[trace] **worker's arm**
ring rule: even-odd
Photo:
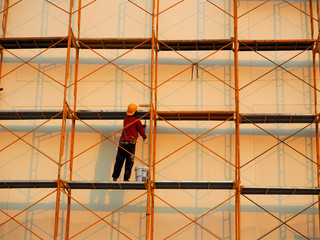
[[[140,120],[139,120],[137,124],[137,128],[139,133],[143,138],[144,139],[148,138],[147,137],[145,133],[144,128]]]

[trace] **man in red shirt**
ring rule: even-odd
[[[131,175],[131,171],[134,163],[134,158],[136,142],[140,133],[145,141],[146,137],[147,137],[145,133],[144,128],[141,122],[136,116],[137,106],[133,103],[128,106],[127,116],[124,120],[124,125],[123,123],[124,128],[122,134],[120,138],[119,145],[113,172],[112,176],[114,182],[118,179],[125,160],[126,160],[125,167],[124,177],[124,181],[129,181]]]

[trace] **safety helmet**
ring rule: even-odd
[[[128,105],[127,114],[129,116],[130,116],[134,115],[137,110],[138,106],[137,108],[137,105],[136,105],[132,103]]]

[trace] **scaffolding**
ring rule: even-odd
[[[209,7],[217,8],[233,19],[233,37],[229,39],[163,40],[159,36],[159,16],[182,4],[184,0],[173,3],[163,10],[159,9],[160,0],[152,0],[150,10],[144,8],[136,1],[127,0],[127,2],[151,17],[150,38],[82,38],[80,32],[81,15],[84,10],[99,1],[95,0],[84,3],[80,0],[69,0],[69,10],[62,9],[55,1],[44,0],[44,2],[68,14],[68,35],[61,37],[6,37],[7,24],[11,9],[20,4],[24,0],[16,1],[4,0],[1,8],[3,36],[0,40],[1,52],[0,72],[2,81],[21,67],[27,65],[63,88],[63,108],[59,110],[10,110],[0,111],[0,126],[16,138],[0,150],[1,152],[21,141],[56,165],[58,170],[56,180],[0,180],[0,189],[46,189],[51,190],[46,196],[34,202],[27,208],[13,215],[8,214],[6,209],[0,209],[2,216],[6,216],[7,220],[1,220],[0,227],[6,226],[10,221],[14,221],[30,235],[30,239],[75,239],[94,225],[102,222],[117,232],[121,239],[139,239],[131,237],[119,227],[105,219],[138,199],[146,198],[144,239],[160,239],[155,232],[155,201],[159,201],[184,217],[190,222],[162,239],[169,239],[176,236],[184,229],[193,224],[214,239],[241,239],[242,220],[241,201],[247,201],[276,219],[279,225],[259,237],[265,239],[270,233],[285,226],[302,239],[316,239],[319,235],[320,202],[319,116],[317,108],[318,100],[317,76],[319,69],[317,65],[319,54],[319,28],[315,27],[319,18],[319,1],[304,1],[310,5],[307,11],[286,0],[278,1],[294,8],[310,20],[310,35],[306,39],[270,40],[247,40],[239,39],[238,22],[240,18],[264,6],[269,0],[265,1],[240,15],[238,11],[240,1],[230,1],[232,7],[227,11],[214,1],[210,0],[202,1]],[[78,84],[85,78],[95,73],[97,68],[80,79],[79,75],[80,55],[82,50],[91,51],[107,62],[98,69],[111,65],[132,78],[148,90],[150,110],[137,112],[139,120],[149,120],[149,129],[148,162],[143,161],[139,156],[135,156],[140,163],[149,166],[149,180],[144,182],[79,181],[73,179],[74,159],[107,140],[118,146],[117,142],[112,139],[121,129],[109,136],[91,126],[90,120],[121,120],[127,115],[125,111],[78,110],[77,102]],[[272,71],[281,69],[313,90],[313,113],[302,114],[290,113],[240,113],[240,92]],[[225,85],[234,94],[234,110],[200,110],[190,111],[180,110],[168,111],[158,110],[158,89],[186,71],[203,71]],[[242,169],[281,144],[292,149],[317,168],[317,186],[297,187],[282,186],[278,187],[254,186],[242,185]],[[157,181],[157,165],[164,161],[191,143],[195,143],[217,157],[234,171],[235,175],[233,181]],[[193,219],[161,197],[156,190],[183,190],[188,189],[197,190],[201,189],[208,190],[231,191],[230,195],[211,209]],[[143,190],[137,196],[105,216],[101,216],[74,197],[74,191],[85,189],[93,191],[104,190]],[[287,219],[272,213],[251,197],[259,195],[313,195],[317,199],[298,213]],[[55,196],[54,232],[43,235],[17,219],[17,217],[50,196]],[[240,160],[240,127],[250,124],[275,139],[277,143],[257,156],[246,162]],[[61,124],[58,160],[52,158],[24,138],[42,126],[58,120]],[[227,159],[201,142],[200,138],[226,123],[234,123],[234,161]],[[234,201],[234,209],[230,210],[234,215],[233,236],[221,237],[199,222],[205,216],[229,201]],[[274,67],[247,84],[240,86],[239,71],[239,52],[252,52],[269,61]],[[30,64],[31,61],[49,49],[66,49],[65,73],[63,82]],[[150,52],[150,81],[149,85],[135,77],[115,61],[128,53],[145,49]],[[160,159],[157,158],[158,122],[166,124],[188,138],[189,142]],[[229,51],[233,56],[233,86],[201,66],[201,62],[211,56],[222,51]],[[166,80],[158,82],[159,55],[162,51],[176,54],[188,62],[189,66]],[[289,71],[283,65],[305,51],[312,52],[312,78],[311,83]],[[87,148],[76,156],[74,151],[76,127],[80,123],[102,136],[101,142]],[[310,157],[291,146],[287,141],[296,136],[303,130],[311,126],[314,127],[315,144],[314,157]],[[72,226],[71,216],[73,212],[72,203],[78,204],[98,218],[95,223],[74,234],[69,233]],[[289,221],[317,205],[318,218],[311,221],[318,227],[309,233],[305,233],[290,225]],[[203,134],[193,137],[173,123],[182,121],[215,121],[219,123]],[[6,126],[6,121],[23,121],[25,120],[42,120],[43,122],[35,128],[21,136]],[[263,127],[263,124],[300,124],[300,129],[282,139]],[[298,54],[280,64],[273,61],[264,53],[268,51],[297,51]],[[23,63],[3,74],[2,70],[5,63],[4,54],[12,55]],[[98,49],[109,49],[122,50],[125,52],[112,61],[97,53]],[[41,52],[26,61],[12,50],[41,49]],[[185,56],[183,51],[209,51],[210,55],[196,61]],[[71,134],[70,147],[66,149],[67,121],[71,122]],[[68,198],[63,217],[61,202],[62,197]],[[61,170],[68,165],[68,179],[64,178]],[[73,88],[73,102],[68,102],[68,91]],[[69,73],[74,65],[74,74]],[[317,16],[312,16],[316,10]]]

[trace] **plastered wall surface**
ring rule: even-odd
[[[4,51],[1,85],[4,89],[0,94],[0,108],[7,111],[26,110],[33,111],[62,110],[65,79],[68,86],[66,97],[70,106],[76,105],[78,110],[125,111],[129,103],[141,104],[150,102],[151,87],[151,50],[139,50],[81,49],[80,53],[77,97],[74,96],[75,62],[75,50],[71,49],[71,65],[66,78],[67,49],[24,49]],[[235,181],[235,122],[206,121],[158,121],[156,139],[156,166],[155,179],[159,181]],[[233,51],[222,50],[217,52],[205,51],[162,51],[158,52],[157,85],[157,106],[159,111],[235,111],[235,60]],[[309,159],[316,161],[316,138],[314,125],[310,125],[282,145],[277,138],[284,139],[303,128],[304,124],[267,124],[262,126],[264,130],[252,124],[242,124],[240,128],[240,142],[241,184],[246,186],[303,187],[317,187],[317,165]],[[254,52],[239,52],[239,108],[241,113],[277,113],[314,114],[314,99],[311,51],[267,51],[260,55]],[[235,190],[155,190],[155,195],[154,239],[195,239],[199,240],[216,239],[235,240]],[[75,239],[144,239],[146,234],[146,217],[147,195],[146,190],[74,190],[71,211],[70,236]],[[22,120],[1,121],[0,154],[0,180],[53,180],[57,179],[62,120]],[[289,220],[287,227],[280,222],[244,196],[241,197],[241,239],[252,240],[267,234],[263,239],[304,239],[300,233],[311,239],[320,239],[319,232],[318,204],[314,205],[294,219],[289,219],[317,200],[317,196],[290,196],[262,195],[249,197],[283,221]],[[160,0],[158,38],[164,40],[227,39],[234,37],[233,2],[227,1],[186,0],[174,6],[178,1]],[[138,7],[126,0],[98,1],[83,1],[80,22],[76,13],[72,19],[73,34],[82,38],[151,38],[152,16],[152,0],[133,1]],[[0,223],[9,222],[0,226],[0,239],[53,239],[56,196],[55,189],[0,189]],[[282,1],[270,1],[257,8],[263,1],[238,1],[238,26],[239,40],[302,39],[316,38],[317,34],[311,38],[310,19],[302,12],[309,12],[309,1],[290,1],[293,7]],[[76,123],[74,148],[73,181],[110,181],[119,138],[122,120],[94,120]],[[63,37],[68,35],[68,28],[70,1],[16,0],[10,2],[11,7],[8,13],[6,37]],[[67,180],[70,176],[69,165],[71,146],[71,120],[67,120],[67,130],[61,177]],[[150,160],[149,139],[144,143],[140,138],[137,144],[135,166],[141,166]],[[62,194],[61,203],[58,239],[64,239],[66,228],[67,196]],[[37,201],[41,201],[15,218],[36,233],[39,237],[9,218]],[[205,132],[209,132],[197,140],[202,144],[190,143],[190,137],[197,138]],[[99,220],[97,215],[106,219],[90,226]],[[79,9],[77,0],[72,11]],[[110,141],[103,139],[113,134]],[[147,120],[147,133],[150,129],[150,124]],[[2,9],[6,1],[0,1]],[[196,218],[199,225],[191,222]],[[131,180],[135,179],[134,168]],[[142,107],[138,110],[150,110]],[[15,141],[21,136],[23,140]]]

